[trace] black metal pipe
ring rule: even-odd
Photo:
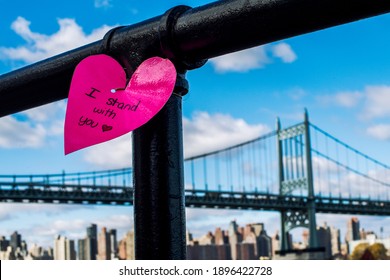
[[[105,52],[117,58],[129,71],[138,65],[140,58],[156,55],[166,56],[177,61],[183,61],[189,64],[205,59],[286,38],[389,12],[390,8],[390,1],[382,0],[373,1],[367,0],[230,0],[216,2],[193,9],[189,9],[176,18],[177,23],[170,26],[170,31],[165,41],[169,42],[166,50],[162,50],[160,35],[164,25],[164,15],[153,18],[135,25],[128,26],[118,30],[113,34],[109,44],[110,50],[106,52],[102,47],[102,40],[7,74],[0,76],[0,117],[62,99],[67,97],[72,73],[74,68],[80,60],[90,55]]]
[[[188,92],[188,83],[185,77],[184,64],[174,59],[169,48],[169,43],[172,32],[172,28],[176,23],[177,18],[190,7],[178,6],[166,12],[159,21],[158,26],[138,33],[142,34],[147,37],[139,42],[135,41],[129,53],[124,55],[120,50],[110,49],[111,53],[115,54],[124,64],[130,75],[133,67],[137,66],[146,58],[157,53],[170,57],[175,63],[178,74],[173,94],[162,110],[149,122],[133,132],[134,204],[135,242],[135,253],[136,259],[186,259],[186,247],[185,232],[186,231],[184,181],[182,121],[182,96]],[[125,64],[128,56],[132,57],[133,63]]]
[[[67,98],[70,86],[71,79],[75,66],[84,58],[91,54],[96,54],[99,47],[99,43],[94,43],[81,48],[67,52],[49,59],[36,63],[14,71],[0,76],[0,117],[19,112],[28,109],[36,107],[56,101]]]
[[[390,1],[382,0],[373,1],[367,0],[257,0],[229,0],[227,1],[220,1],[204,6],[189,10],[178,19],[175,30],[176,47],[185,59],[194,60],[213,57],[240,50],[291,37],[331,27],[390,12]]]
[[[186,247],[185,232],[186,228],[185,215],[185,202],[183,168],[182,129],[182,96],[172,95],[165,107],[159,112],[157,116],[133,133],[133,147],[134,183],[135,187],[134,198],[135,248],[136,259],[146,260],[151,259],[186,259]]]
[[[73,69],[82,59],[92,54],[105,53],[117,58],[130,77],[135,68],[146,58],[156,55],[171,58],[180,73],[201,66],[205,59],[277,40],[387,12],[390,10],[390,1],[345,0],[231,0],[217,2],[194,9],[183,6],[176,7],[161,16],[130,26],[119,28],[107,34],[104,39],[96,42],[4,75],[0,76],[0,117],[62,99],[67,98]],[[148,123],[135,131],[133,135],[134,151],[133,163],[135,190],[134,203],[135,207],[136,255],[137,259],[185,259],[185,234],[183,164],[181,112],[181,96],[188,90],[183,74],[180,74],[175,91],[178,95],[173,95],[163,109]]]

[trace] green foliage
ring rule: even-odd
[[[382,243],[375,243],[371,245],[367,243],[362,243],[358,245],[357,245],[352,253],[350,257],[354,260],[358,260],[363,259],[363,256],[369,256],[376,260],[384,260],[388,259],[386,253],[387,253],[387,249],[385,247]]]
[[[354,249],[354,250],[351,255],[351,259],[356,260],[360,260],[366,250],[369,246],[369,244],[367,243],[360,243],[362,244],[358,244]]]
[[[374,259],[379,260],[383,260],[387,259],[387,254],[386,256],[387,250],[383,244],[381,243],[374,243],[373,245],[369,246],[368,250],[369,249],[374,258]]]

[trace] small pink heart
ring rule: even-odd
[[[66,154],[119,137],[143,125],[159,112],[171,96],[176,80],[176,71],[174,66],[169,60],[158,57],[149,58],[142,63],[133,74],[126,87],[126,75],[120,64],[112,58],[106,55],[94,55],[86,58],[77,65],[72,78],[66,111],[64,141]]]

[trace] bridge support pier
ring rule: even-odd
[[[309,235],[310,233],[309,246],[311,248],[317,248],[318,246],[317,236],[316,217],[315,202],[314,193],[313,172],[312,165],[311,148],[310,129],[308,113],[305,108],[304,119],[304,125],[305,131],[304,135],[305,139],[305,144],[306,166],[306,174],[308,193],[308,198],[307,207],[309,227]]]
[[[309,248],[318,248],[317,236],[314,192],[310,134],[310,130],[308,114],[305,109],[304,120],[302,124],[285,129],[281,129],[280,121],[277,119],[276,131],[277,129],[277,146],[279,177],[279,185],[280,195],[284,196],[300,189],[302,196],[304,189],[307,194],[307,200],[305,211],[300,210],[288,209],[281,211],[281,251],[285,251],[290,249],[289,234],[290,230],[297,227],[308,227],[310,237],[309,242]]]
[[[286,223],[285,219],[286,213],[285,211],[281,211],[281,225],[280,242],[280,250],[282,251],[286,251],[290,249],[289,247],[288,236],[288,232],[286,229]]]

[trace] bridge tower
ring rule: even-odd
[[[305,227],[309,229],[310,238],[309,241],[309,248],[314,248],[318,247],[317,241],[315,207],[311,150],[310,131],[309,120],[307,111],[305,108],[304,118],[304,122],[300,124],[284,129],[281,128],[280,120],[277,119],[276,129],[277,131],[277,144],[279,179],[279,191],[281,196],[293,195],[306,196],[306,210],[292,209],[286,209],[281,212],[281,250],[284,251],[290,249],[289,238],[289,231],[298,227]]]

